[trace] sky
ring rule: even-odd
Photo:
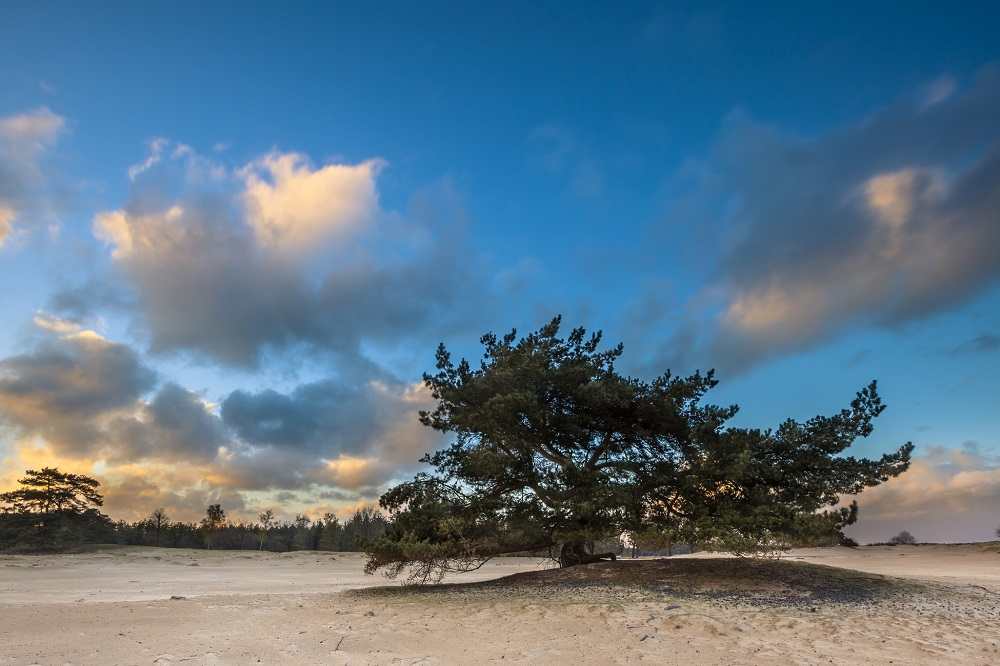
[[[874,458],[911,440],[916,446],[910,471],[859,496],[860,520],[845,532],[865,544],[908,530],[920,541],[990,541],[1000,522],[1000,193],[1000,9],[981,2],[917,3],[624,3],[233,3],[180,2],[16,3],[6,6],[0,58],[0,486],[11,489],[25,470],[49,466],[99,478],[110,517],[138,521],[162,506],[173,520],[199,520],[215,502],[232,518],[251,520],[268,508],[280,517],[348,515],[421,469],[417,459],[450,441],[419,424],[416,413],[435,404],[422,382],[441,341],[457,356],[478,358],[482,333],[533,332],[556,316],[625,344],[618,370],[644,380],[714,368],[720,383],[706,401],[742,407],[732,425],[764,428],[839,411],[874,378],[888,409],[849,454]]]

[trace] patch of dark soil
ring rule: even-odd
[[[900,579],[822,565],[799,562],[732,558],[702,559],[698,558],[606,562],[568,568],[520,573],[493,580],[474,583],[367,589],[355,593],[378,596],[443,595],[476,598],[528,597],[536,600],[606,602],[663,600],[682,598],[714,599],[754,605],[781,606],[810,606],[818,603],[873,604],[881,600],[931,591],[928,585]]]

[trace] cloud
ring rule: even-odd
[[[314,315],[321,308],[316,293],[296,267],[264,255],[256,245],[249,229],[231,220],[224,201],[218,198],[183,207],[178,204],[159,212],[144,214],[125,210],[102,213],[95,218],[94,233],[113,247],[114,263],[126,279],[138,309],[136,322],[150,334],[150,351],[160,354],[182,350],[198,352],[225,365],[256,367],[265,346],[279,347],[297,339],[318,339],[323,333],[321,324]]]
[[[440,447],[443,438],[418,422],[417,411],[432,408],[434,401],[425,385],[408,385],[388,377],[361,383],[332,378],[303,384],[288,393],[234,391],[216,407],[199,394],[170,381],[162,382],[132,349],[88,331],[73,332],[73,326],[40,317],[39,340],[32,352],[0,360],[0,421],[7,430],[4,466],[13,469],[51,465],[97,476],[106,483],[105,494],[116,497],[109,507],[127,510],[132,518],[142,518],[158,506],[165,506],[187,520],[203,511],[207,498],[228,497],[227,511],[252,507],[251,493],[305,491],[355,502],[378,496],[388,483],[414,472],[421,456]],[[120,495],[125,494],[135,502],[132,506]]]
[[[953,96],[957,89],[957,81],[953,76],[945,75],[927,83],[921,87],[921,91],[923,99],[922,103],[924,107],[928,107],[946,100]]]
[[[166,381],[147,402],[146,395],[156,388],[159,377],[129,346],[107,340],[91,330],[44,338],[31,353],[0,360],[0,418],[20,442],[45,448],[62,459],[99,461],[109,466],[142,464],[149,462],[194,464],[217,461],[221,450],[232,444],[222,422],[200,395]],[[54,329],[73,330],[71,325],[63,323]],[[54,328],[43,319],[43,329],[50,331]]]
[[[0,418],[26,438],[40,437],[59,454],[78,457],[94,454],[106,444],[103,434],[108,419],[135,409],[143,393],[152,388],[156,380],[156,374],[143,364],[137,354],[126,346],[111,342],[89,330],[42,342],[32,353],[10,357],[0,361]]]
[[[19,226],[27,226],[50,215],[51,204],[45,194],[47,179],[42,163],[44,155],[54,144],[58,136],[65,129],[65,120],[43,107],[32,112],[0,118],[0,247]]]
[[[112,264],[123,279],[118,286],[130,292],[129,298],[102,298],[102,303],[134,303],[134,323],[147,334],[153,354],[190,353],[232,367],[257,368],[266,356],[296,350],[329,351],[359,363],[362,346],[428,337],[471,318],[490,302],[487,272],[465,245],[464,216],[446,184],[418,194],[406,216],[380,209],[375,179],[385,163],[376,159],[356,165],[331,164],[314,169],[303,155],[272,152],[238,169],[226,170],[189,151],[174,154],[138,173],[129,202],[121,209],[101,212],[94,217],[93,234],[110,248]],[[52,299],[52,308],[69,307],[76,313],[86,311],[86,292],[67,287]],[[166,156],[167,146],[155,150]]]
[[[221,407],[222,418],[245,446],[229,462],[228,467],[233,478],[240,487],[258,488],[263,480],[268,487],[299,488],[311,484],[322,484],[352,491],[381,485],[416,467],[417,459],[441,446],[440,438],[418,422],[417,411],[431,408],[433,402],[426,387],[376,381],[358,385],[346,384],[340,381],[325,380],[301,385],[287,395],[269,389],[256,393],[235,391],[224,400]]]
[[[191,464],[215,461],[223,450],[232,445],[231,439],[218,416],[212,413],[211,407],[199,394],[183,388],[172,382],[167,382],[150,402],[144,404],[133,414],[116,418],[107,427],[108,445],[104,452],[106,462],[112,464],[150,460]]]
[[[716,233],[718,252],[717,277],[697,295],[686,327],[673,342],[697,339],[700,353],[729,374],[740,372],[766,359],[806,349],[856,326],[891,328],[956,307],[1000,278],[1000,125],[1000,72],[986,69],[975,86],[958,96],[942,82],[931,86],[920,101],[911,100],[889,107],[854,125],[814,137],[797,137],[734,112],[726,121],[713,150],[711,188],[703,196],[729,198]]]
[[[951,350],[950,354],[954,356],[959,356],[971,354],[982,354],[995,352],[1000,349],[1000,336],[992,333],[983,333],[958,345]]]
[[[95,214],[91,230],[108,250],[86,280],[63,286],[34,318],[40,341],[32,352],[2,361],[6,370],[0,389],[0,417],[9,429],[10,465],[57,464],[98,476],[106,485],[109,508],[139,519],[162,505],[178,519],[198,519],[207,503],[225,498],[251,519],[274,492],[295,493],[300,500],[285,502],[287,510],[301,510],[317,494],[356,504],[377,497],[388,483],[413,473],[421,456],[441,446],[440,436],[419,424],[416,411],[433,406],[426,388],[399,380],[396,373],[411,374],[415,349],[431,352],[435,342],[481,325],[473,322],[492,301],[488,267],[466,246],[463,208],[447,180],[416,192],[405,212],[384,211],[379,205],[376,181],[382,161],[314,166],[303,155],[272,152],[237,168],[224,167],[184,146],[160,140],[151,143],[149,157],[129,170],[130,196],[123,206]],[[213,405],[205,396],[153,371],[147,363],[176,356],[241,369],[280,368],[288,382],[302,370],[312,379],[290,390],[234,390]],[[126,316],[139,342],[135,349],[82,330],[80,323],[110,314]],[[62,407],[74,400],[82,405],[73,412]],[[79,375],[91,377],[91,384],[73,383]]]
[[[380,214],[375,178],[380,170],[386,166],[382,160],[371,160],[358,165],[332,164],[313,170],[304,156],[295,153],[283,154],[272,152],[240,171],[245,179],[245,198],[248,221],[260,246],[296,256],[309,253],[331,240],[340,243],[350,242],[363,225],[376,222]]]
[[[148,170],[161,161],[163,154],[165,148],[169,146],[169,140],[162,138],[157,138],[150,141],[150,153],[144,161],[128,168],[128,175],[130,180],[135,181],[137,177]]]
[[[528,136],[535,158],[544,169],[555,177],[565,177],[569,179],[573,195],[587,200],[605,194],[606,184],[604,173],[599,163],[593,157],[587,144],[579,139],[574,131],[560,125],[551,123],[535,128]]]
[[[39,328],[57,333],[66,335],[76,333],[81,330],[81,326],[74,321],[57,317],[47,312],[39,311],[33,319],[33,323]]]
[[[1000,458],[984,453],[976,443],[968,443],[957,450],[928,445],[925,454],[914,458],[909,470],[900,476],[859,495],[858,500],[861,510],[859,522],[847,532],[862,542],[885,541],[901,530],[910,530],[920,541],[939,542],[969,539],[968,534],[977,535],[974,540],[991,540],[998,525],[996,507],[1000,505]]]

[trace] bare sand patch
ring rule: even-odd
[[[782,562],[749,562],[714,556],[684,556],[662,561],[624,561],[558,571],[543,560],[501,557],[475,573],[449,579],[462,583],[420,590],[405,589],[362,573],[363,559],[359,554],[219,552],[138,548],[98,548],[92,552],[51,556],[0,556],[0,664],[230,664],[257,663],[334,664],[464,664],[475,663],[614,664],[884,664],[1000,664],[1000,612],[998,608],[1000,543],[899,548],[813,549],[791,552]]]

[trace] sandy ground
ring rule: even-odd
[[[778,563],[754,564],[707,555],[673,557],[667,562],[629,561],[550,572],[545,561],[516,558],[497,559],[479,571],[450,579],[461,584],[421,591],[360,589],[391,584],[363,574],[360,554],[220,552],[142,548],[105,548],[79,555],[0,556],[0,664],[468,664],[491,663],[588,664],[1000,664],[1000,543],[966,545],[813,549],[792,551]]]

